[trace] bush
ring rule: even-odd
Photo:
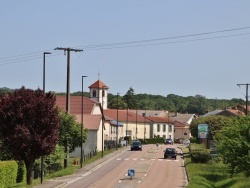
[[[16,184],[17,172],[18,166],[16,162],[14,161],[0,161],[0,184],[1,188],[5,188],[11,186],[9,185],[14,185]]]
[[[143,140],[144,139],[139,140],[142,142],[140,143],[147,144],[151,144],[164,143],[164,138],[162,137],[158,137],[160,138],[151,138]]]
[[[208,149],[198,149],[194,150],[191,150],[190,155],[192,162],[197,163],[209,163],[207,162],[211,159],[210,152]]]

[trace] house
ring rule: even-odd
[[[179,138],[184,139],[190,139],[191,135],[190,130],[190,124],[188,123],[176,120],[174,122],[174,131],[175,139]]]
[[[82,123],[81,120],[83,120],[83,126],[84,128],[88,129],[88,137],[86,141],[83,145],[84,153],[88,153],[93,150],[96,149],[100,151],[102,150],[102,117],[103,119],[101,104],[93,100],[86,97],[76,96],[70,96],[69,110],[70,114],[74,115],[79,123]],[[66,96],[56,96],[56,104],[64,113],[66,110]],[[80,152],[80,148],[78,148],[70,155],[73,156],[80,156],[81,150]],[[82,110],[82,103],[83,105],[83,113]]]
[[[150,124],[150,137],[153,138],[157,137],[170,138],[174,139],[174,122],[168,118],[164,117],[159,117],[147,116],[149,117],[145,117],[151,121]]]
[[[112,119],[118,121],[123,125],[120,130],[118,135],[119,139],[124,139],[124,137],[129,136],[132,138],[130,139],[141,139],[150,138],[150,120],[149,120],[142,116],[136,113],[134,113],[128,110],[112,109],[105,109],[104,112],[105,119]]]
[[[189,129],[191,123],[194,118],[198,117],[194,114],[188,114],[172,113],[167,111],[161,110],[138,110],[139,114],[146,115],[147,118],[151,118],[152,122],[153,121],[153,125],[151,125],[151,136],[166,136],[166,138],[188,138],[188,140],[191,136]],[[171,130],[170,126],[173,125],[173,129],[174,131],[170,134],[166,132],[162,132],[163,129],[164,131],[164,123],[169,126],[169,130]],[[158,121],[160,122],[158,124],[155,119],[154,121],[152,117],[166,118],[165,122]],[[156,130],[160,130],[159,132]]]
[[[245,115],[244,109],[242,112],[242,109],[240,110],[236,108],[227,108],[229,109],[219,110],[215,110],[207,113],[200,117],[207,117],[215,115],[227,116],[228,117],[237,116],[241,116]]]

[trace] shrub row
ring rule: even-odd
[[[201,148],[203,149],[198,149],[192,150],[190,151],[190,155],[192,162],[197,163],[207,163],[211,158],[210,154],[210,150],[208,149]]]
[[[164,143],[164,138],[162,137],[158,137],[160,138],[151,138],[143,140],[144,139],[138,139],[144,144],[155,144],[159,143],[160,144]]]
[[[10,185],[14,185],[16,184],[17,172],[18,168],[18,164],[14,161],[0,161],[0,188],[6,188],[10,186]]]

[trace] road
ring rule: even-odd
[[[183,161],[179,155],[176,160],[172,159],[163,159],[163,150],[167,147],[176,147],[175,145],[171,146],[167,145],[163,145],[158,147],[155,145],[144,145],[142,151],[125,151],[118,156],[97,167],[90,172],[86,174],[82,177],[67,186],[69,188],[132,188],[139,187],[137,188],[152,187],[185,187],[186,181],[184,172]],[[128,170],[133,168],[136,174],[132,178],[128,176]],[[178,152],[182,152],[178,148],[177,149]]]

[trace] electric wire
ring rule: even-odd
[[[235,37],[240,36],[249,35],[250,33],[244,33],[228,35],[217,36],[202,38],[192,38],[195,37],[209,35],[222,33],[226,33],[236,31],[250,29],[250,27],[239,27],[241,28],[236,28],[223,30],[207,32],[199,33],[184,35],[168,37],[151,39],[143,40],[139,40],[124,42],[112,43],[95,45],[79,46],[77,47],[83,48],[85,52],[86,51],[101,50],[107,50],[123,48],[141,47],[148,46],[153,46],[170,44],[181,43],[200,41],[206,40],[210,40],[224,38]],[[0,65],[3,65],[28,61],[39,59],[43,59],[41,54],[45,51],[30,53],[25,54],[8,57],[0,58]],[[62,53],[58,52],[56,54],[53,50],[53,53],[48,57],[60,55]],[[180,39],[183,38],[190,38],[192,39],[182,40],[173,40],[176,39]],[[50,52],[54,49],[49,49],[51,50],[44,50]],[[167,41],[165,42],[158,42],[160,41]]]

